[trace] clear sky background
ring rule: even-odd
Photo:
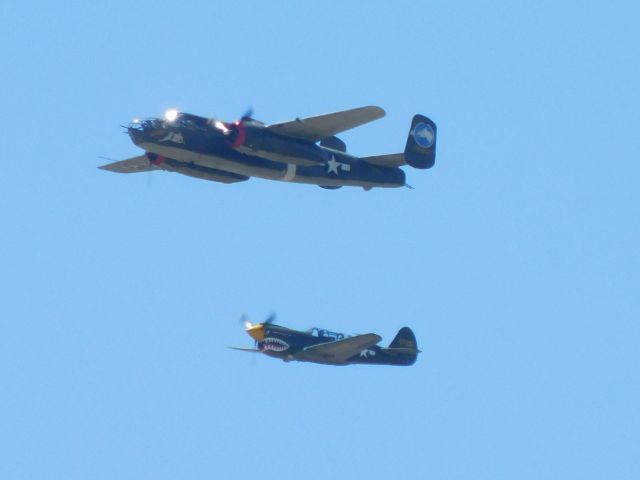
[[[0,4],[0,127],[3,138],[0,147],[0,479],[123,479],[300,478],[603,479],[632,479],[640,476],[640,251],[640,98],[638,9],[634,2],[162,2],[9,2]],[[120,160],[140,153],[120,128],[135,116],[156,116],[171,107],[232,121],[253,105],[255,117],[268,123],[371,104],[386,108],[386,118],[342,135],[352,154],[367,155],[402,151],[413,113],[425,113],[438,124],[438,158],[432,171],[406,170],[414,189],[328,191],[316,187],[258,180],[227,186],[168,173],[118,175],[96,169],[99,154]],[[379,332],[387,343],[404,324],[413,328],[423,352],[414,367],[326,366],[283,362],[226,349],[229,345],[251,346],[238,320],[244,312],[258,322],[275,310],[280,324],[302,329],[317,325],[349,333]]]

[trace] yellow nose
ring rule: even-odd
[[[264,325],[260,324],[258,324],[247,327],[246,331],[254,340],[259,341],[260,341],[264,340],[265,336]]]

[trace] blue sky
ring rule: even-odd
[[[3,229],[0,238],[0,477],[13,479],[328,478],[453,478],[458,479],[637,478],[640,471],[639,227],[640,123],[637,8],[633,2],[455,2],[324,2],[313,5],[290,2],[108,2],[8,2],[0,6],[2,169],[0,195]],[[258,180],[227,186],[162,172],[124,176],[98,170],[99,154],[120,160],[140,153],[119,128],[134,116],[156,116],[171,107],[231,121],[252,105],[256,117],[268,123],[371,104],[386,108],[386,118],[342,135],[350,151],[361,156],[402,151],[413,113],[428,114],[438,125],[438,157],[435,169],[406,171],[414,190],[336,190]],[[348,333],[376,331],[388,342],[403,325],[414,328],[423,354],[412,368],[287,364],[226,349],[229,345],[251,345],[237,320],[244,312],[257,322],[274,310],[280,323],[300,329],[317,325]]]

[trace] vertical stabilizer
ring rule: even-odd
[[[431,168],[435,163],[436,148],[437,128],[434,122],[425,116],[418,114],[413,117],[410,132],[408,136],[404,154],[405,161],[414,168],[425,169]]]
[[[404,327],[399,330],[396,336],[390,344],[388,348],[404,348],[409,349],[418,350],[416,338],[412,330],[408,327]]]

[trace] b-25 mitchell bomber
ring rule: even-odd
[[[249,111],[240,120],[230,123],[171,110],[167,111],[164,117],[133,121],[126,130],[134,144],[146,151],[143,155],[101,166],[105,170],[122,173],[131,173],[158,170],[175,172],[194,177],[228,184],[245,181],[252,177],[317,185],[330,190],[351,185],[369,190],[374,187],[406,187],[405,173],[400,167],[407,165],[420,169],[430,168],[435,164],[436,142],[436,124],[423,115],[414,115],[404,152],[395,154],[359,157],[346,153],[346,145],[336,134],[383,117],[386,112],[378,106],[367,106],[349,110],[268,125],[252,118]]]
[[[281,359],[286,362],[293,361],[309,362],[332,365],[367,364],[407,366],[414,365],[419,352],[415,335],[409,327],[402,327],[388,347],[382,347],[377,345],[382,339],[379,335],[372,333],[349,336],[319,328],[312,328],[306,331],[300,331],[273,324],[274,317],[272,316],[264,322],[256,324],[245,322],[246,332],[255,340],[255,348],[230,347],[237,350],[264,354]]]

